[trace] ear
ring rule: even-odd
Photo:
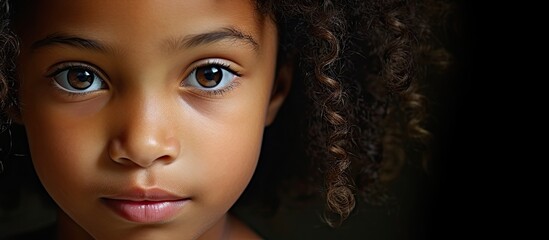
[[[272,123],[276,117],[278,111],[282,105],[288,94],[290,90],[291,85],[293,76],[293,64],[289,61],[279,66],[273,88],[269,105],[267,110],[267,114],[265,124],[266,127]]]

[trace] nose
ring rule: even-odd
[[[113,114],[113,120],[111,126],[117,126],[114,130],[114,134],[109,143],[108,152],[112,161],[125,166],[138,166],[143,168],[147,168],[156,163],[160,163],[169,164],[178,157],[180,149],[180,144],[172,128],[173,124],[168,105],[159,98],[154,96],[150,97],[143,97],[138,97],[128,98],[128,101],[121,101],[114,110],[120,114]]]

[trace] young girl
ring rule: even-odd
[[[2,0],[0,96],[6,121],[24,126],[34,168],[43,186],[59,208],[55,236],[60,239],[256,239],[261,236],[229,211],[255,176],[242,200],[276,200],[271,196],[314,193],[320,188],[326,204],[325,219],[329,225],[338,225],[349,216],[360,199],[375,202],[383,197],[379,192],[380,184],[391,177],[380,173],[384,166],[403,161],[407,155],[418,153],[428,132],[422,128],[423,103],[416,86],[430,30],[427,24],[429,4],[415,1],[290,1],[206,0],[128,1]],[[5,159],[1,171],[10,171]]]

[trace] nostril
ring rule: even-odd
[[[174,159],[175,161],[175,157],[174,157],[170,155],[165,155],[163,156],[162,156],[156,159],[156,161],[160,161],[162,162],[169,163],[173,161]]]
[[[135,165],[145,168],[150,166],[157,162],[164,164],[170,163],[178,157],[180,148],[179,143],[176,138],[171,137],[162,139],[164,141],[158,141],[159,138],[139,138],[143,141],[138,141],[139,139],[134,137],[132,141],[122,141],[118,139],[115,139],[111,141],[108,152],[111,160],[124,166]]]
[[[128,166],[135,165],[134,161],[131,160],[127,158],[122,157],[120,158],[112,158],[111,156],[111,160],[114,161],[114,162],[124,166]]]

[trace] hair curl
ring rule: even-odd
[[[327,222],[333,226],[338,225],[350,215],[356,204],[356,194],[361,195],[366,201],[375,204],[386,198],[381,189],[381,179],[386,181],[391,177],[379,175],[386,166],[400,166],[409,153],[425,151],[430,134],[423,126],[425,115],[425,99],[419,90],[422,71],[428,63],[444,63],[447,57],[442,50],[438,49],[439,59],[431,57],[433,50],[429,22],[434,14],[445,8],[443,2],[392,0],[353,0],[341,1],[281,0],[273,1],[258,1],[259,10],[274,16],[280,31],[281,56],[293,55],[292,61],[297,66],[295,74],[296,78],[303,81],[308,104],[306,125],[309,129],[307,152],[311,162],[310,170],[322,173],[318,176],[323,180],[327,208],[332,214],[326,216]]]
[[[328,210],[327,221],[332,226],[338,225],[350,215],[356,204],[356,196],[361,196],[370,203],[375,203],[384,198],[379,184],[385,179],[380,174],[384,166],[399,165],[411,151],[424,150],[429,133],[422,125],[425,117],[424,98],[419,92],[421,73],[426,63],[442,62],[428,57],[433,50],[430,46],[430,15],[442,3],[416,0],[348,0],[344,1],[330,0],[257,0],[258,11],[271,16],[276,21],[279,31],[279,64],[291,61],[294,65],[294,84],[303,88],[305,111],[301,112],[303,119],[302,125],[308,129],[308,134],[305,138],[307,159],[300,164],[292,161],[292,165],[300,165],[294,173],[311,184],[321,178]],[[18,51],[17,38],[10,29],[8,0],[0,0],[0,103],[4,114],[3,121],[16,108],[17,84],[15,77],[15,61]],[[294,154],[298,159],[302,155]]]

